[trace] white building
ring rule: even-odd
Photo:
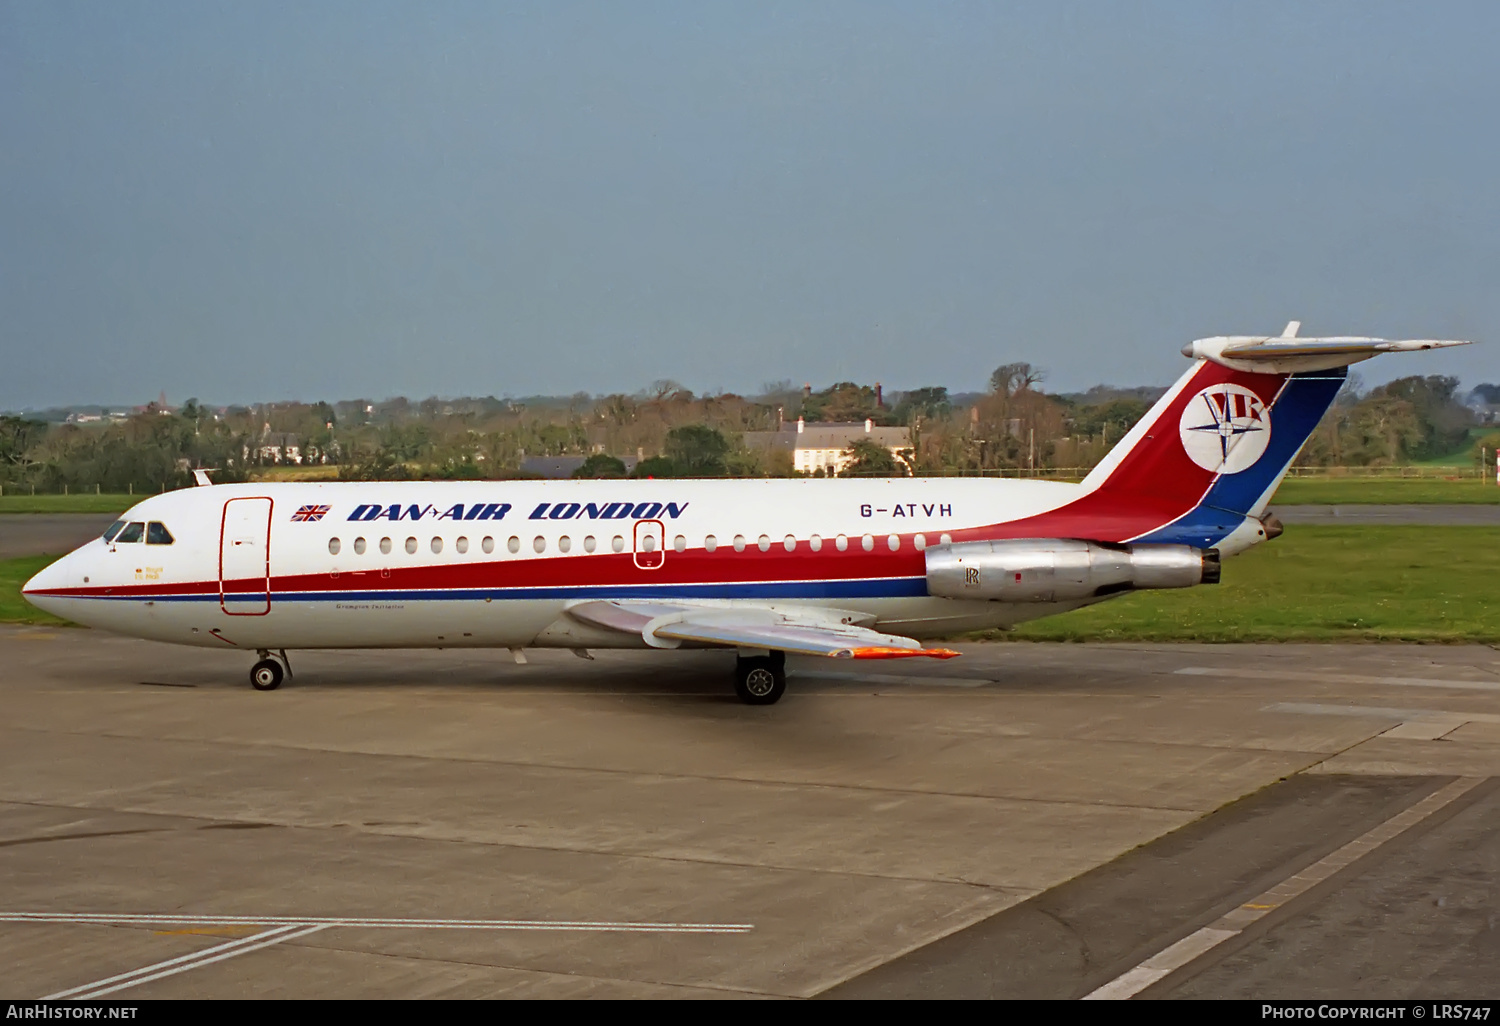
[[[868,439],[884,447],[904,463],[900,452],[911,447],[909,430],[904,427],[878,427],[869,419],[851,423],[807,422],[801,418],[777,432],[747,432],[743,438],[747,447],[791,451],[794,470],[809,475],[821,471],[826,475],[835,475],[842,472],[852,460],[850,448],[858,439]]]

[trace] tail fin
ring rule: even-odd
[[[1075,506],[1110,518],[1122,540],[1173,541],[1201,546],[1214,545],[1250,518],[1262,515],[1278,485],[1345,382],[1348,365],[1387,352],[1406,352],[1470,344],[1451,340],[1387,340],[1361,337],[1297,338],[1300,322],[1292,321],[1280,337],[1228,336],[1196,340],[1182,351],[1199,359],[1084,480],[1085,499]]]
[[[1342,387],[1347,375],[1347,367],[1293,374],[1252,373],[1204,360],[1192,366],[1084,480],[1084,488],[1133,506],[1144,504],[1181,516],[1202,505],[1235,515],[1235,521],[1262,513],[1285,473]]]

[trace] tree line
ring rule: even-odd
[[[849,474],[945,474],[1092,467],[1145,413],[1164,389],[1097,386],[1083,393],[1047,393],[1042,372],[1026,362],[998,366],[983,392],[954,394],[938,385],[885,395],[867,384],[843,381],[817,391],[778,381],[751,398],[733,394],[700,395],[665,379],[636,394],[508,399],[484,398],[286,403],[212,409],[191,399],[176,411],[151,405],[128,417],[84,423],[50,423],[18,416],[0,416],[0,486],[6,490],[148,492],[190,485],[194,468],[214,468],[217,482],[250,479],[279,464],[327,465],[343,479],[524,478],[528,457],[583,456],[579,477],[793,476],[790,451],[746,444],[746,434],[793,429],[797,419],[906,427],[910,446],[898,453],[860,438],[851,445]],[[1484,385],[1461,397],[1457,378],[1437,376],[1402,378],[1366,391],[1353,375],[1299,457],[1300,465],[1397,465],[1497,446],[1500,433],[1485,434],[1472,404],[1500,401],[1500,386]]]

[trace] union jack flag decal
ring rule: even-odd
[[[302,505],[291,517],[292,522],[311,522],[320,520],[331,510],[329,505],[310,505]]]

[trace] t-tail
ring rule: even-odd
[[[1389,340],[1351,337],[1297,338],[1298,322],[1293,321],[1280,337],[1234,336],[1200,339],[1182,349],[1197,361],[1083,481],[1086,497],[1077,505],[1118,522],[1120,540],[1182,543],[1204,548],[1216,545],[1247,522],[1262,517],[1278,485],[1346,381],[1349,364],[1387,352],[1413,351],[1469,344],[1451,340]]]

